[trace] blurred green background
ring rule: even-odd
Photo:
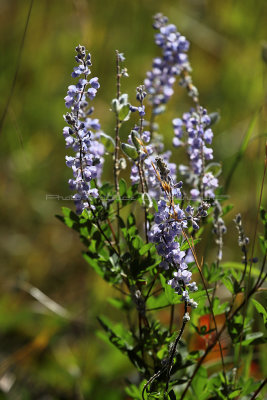
[[[228,202],[236,205],[228,218],[229,223],[236,212],[243,212],[247,234],[252,238],[263,167],[267,117],[266,95],[267,67],[261,57],[262,47],[267,38],[267,0],[220,1],[202,0],[34,0],[19,67],[15,88],[0,136],[0,208],[1,218],[0,237],[1,289],[0,312],[0,399],[121,399],[125,376],[131,378],[132,370],[130,364],[115,350],[96,336],[97,315],[110,313],[111,309],[106,300],[114,292],[91,271],[80,254],[83,249],[78,237],[55,218],[62,206],[73,206],[69,201],[46,200],[46,194],[70,195],[67,183],[71,172],[65,165],[64,157],[66,152],[62,135],[65,93],[71,79],[70,74],[74,64],[74,49],[77,44],[84,44],[92,54],[92,74],[99,77],[101,88],[95,101],[95,117],[100,118],[103,130],[112,136],[114,131],[114,115],[109,111],[110,101],[115,95],[115,48],[124,53],[130,77],[123,80],[123,89],[134,99],[136,86],[142,82],[154,56],[159,53],[153,41],[152,16],[157,12],[163,12],[191,42],[190,56],[194,81],[200,92],[201,102],[210,112],[219,111],[221,115],[220,123],[215,127],[214,152],[216,161],[222,161],[223,167],[222,184],[226,178],[252,119],[254,124],[250,141],[231,181]],[[1,116],[5,107],[17,65],[19,50],[30,4],[29,0],[0,0],[0,39],[1,47],[0,104]],[[159,122],[167,147],[171,147],[172,133],[171,120],[191,106],[183,90],[178,87],[168,111]],[[226,261],[231,257],[239,261],[240,255],[232,235],[236,228],[230,224],[226,247]],[[32,288],[38,288],[64,309],[43,299],[53,312],[33,298],[41,295]],[[105,166],[105,180],[110,178],[110,159]],[[127,123],[121,134],[126,138],[131,124]],[[173,160],[178,160],[179,152],[174,152]]]

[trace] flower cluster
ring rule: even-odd
[[[87,78],[90,73],[91,57],[86,51],[84,47],[79,45],[75,49],[77,54],[75,58],[78,64],[74,69],[72,73],[73,78],[79,77],[78,84],[69,86],[65,102],[67,108],[71,108],[71,112],[67,113],[64,117],[69,126],[64,127],[63,132],[67,148],[71,148],[75,152],[74,156],[66,156],[66,165],[72,169],[74,178],[69,180],[69,185],[71,189],[77,191],[73,197],[76,207],[77,214],[81,214],[84,209],[90,206],[90,197],[97,197],[98,193],[97,189],[91,187],[90,182],[95,179],[100,178],[102,170],[104,147],[98,140],[101,132],[100,124],[98,119],[93,119],[89,116],[93,113],[93,108],[89,106],[89,101],[95,97],[100,86],[97,76],[88,81]]]
[[[197,307],[197,303],[190,299],[189,295],[189,291],[196,291],[197,287],[195,282],[191,282],[192,273],[188,270],[188,266],[186,262],[186,252],[181,249],[180,244],[184,231],[188,226],[189,221],[191,221],[194,229],[198,229],[197,220],[206,213],[203,206],[194,216],[194,207],[188,206],[184,212],[180,207],[179,204],[175,204],[175,200],[181,198],[181,192],[182,182],[174,184],[172,177],[170,175],[170,171],[160,156],[156,160],[157,170],[160,175],[163,194],[163,199],[158,201],[158,210],[155,215],[154,224],[148,234],[150,242],[155,243],[158,254],[162,257],[162,261],[160,267],[166,270],[170,268],[174,269],[173,278],[167,282],[177,293],[182,295],[182,299],[189,305],[193,307]]]
[[[136,98],[140,105],[140,107],[130,106],[131,111],[138,111],[140,116],[140,126],[136,125],[128,138],[128,142],[131,146],[134,145],[139,152],[139,159],[135,161],[132,167],[130,176],[132,184],[136,184],[140,182],[140,169],[137,163],[141,162],[145,182],[148,193],[152,198],[159,199],[161,193],[161,189],[159,183],[152,165],[155,161],[157,156],[160,155],[169,168],[171,177],[175,180],[176,178],[176,163],[170,163],[171,151],[163,152],[164,148],[162,141],[162,137],[154,131],[151,139],[151,132],[143,129],[146,127],[147,123],[143,118],[145,114],[145,107],[143,103],[147,93],[145,92],[143,84],[137,88]],[[146,146],[146,152],[143,152],[141,146],[134,140],[133,142],[133,132],[136,132],[141,141]]]
[[[162,53],[161,57],[154,58],[151,71],[148,71],[144,83],[150,99],[153,114],[157,115],[164,111],[164,104],[166,104],[174,93],[173,86],[176,81],[176,76],[179,76],[183,72],[192,70],[188,61],[187,52],[189,48],[189,43],[186,38],[179,33],[175,25],[168,23],[168,18],[158,13],[154,18],[154,28],[159,31],[155,36],[155,43],[162,49]],[[183,77],[180,84],[186,84]],[[192,96],[196,90],[194,90],[192,86]]]
[[[143,168],[144,176],[147,187],[148,193],[152,198],[159,199],[162,193],[160,185],[154,170],[153,165],[156,161],[156,157],[159,155],[164,161],[169,169],[171,178],[174,180],[176,179],[176,163],[170,163],[171,151],[162,152],[163,148],[163,144],[156,139],[153,139],[149,144],[150,138],[150,131],[144,131],[141,136],[142,141],[146,145],[146,149],[147,153],[141,152],[140,156],[142,160],[143,164]],[[139,170],[136,162],[132,165],[130,177],[132,184],[136,184],[140,182]],[[128,142],[132,145],[132,139],[129,135]],[[135,129],[139,129],[136,126]]]
[[[191,195],[194,200],[200,197],[207,198],[214,198],[214,191],[218,186],[218,179],[210,172],[205,172],[205,160],[213,160],[213,149],[207,146],[212,143],[213,133],[210,127],[211,123],[211,119],[206,110],[201,107],[197,107],[197,109],[191,109],[190,112],[184,113],[182,119],[176,117],[173,121],[174,135],[173,144],[176,148],[185,144],[186,146],[190,161],[190,174],[189,179],[194,187],[191,191]],[[180,168],[180,172],[184,175],[189,172],[185,166],[181,165]]]
[[[217,256],[217,260],[221,262],[223,255],[223,235],[226,234],[227,230],[224,221],[222,217],[223,214],[221,205],[220,205],[219,201],[215,200],[214,202],[213,223],[213,233],[215,236],[215,243],[216,243],[218,247]]]

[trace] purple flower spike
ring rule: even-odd
[[[64,117],[69,126],[63,127],[63,135],[65,139],[67,148],[72,148],[76,156],[66,156],[66,165],[73,170],[73,179],[69,179],[69,187],[76,192],[73,198],[76,208],[77,214],[81,214],[85,208],[94,207],[90,203],[92,199],[98,197],[98,190],[90,187],[93,179],[100,179],[102,173],[104,146],[99,141],[101,129],[98,119],[93,119],[89,117],[93,110],[92,108],[88,108],[89,101],[95,97],[100,86],[97,76],[93,78],[88,82],[86,78],[91,72],[89,67],[92,65],[91,60],[91,56],[86,51],[84,47],[79,45],[76,49],[77,54],[75,59],[79,65],[75,67],[71,77],[80,78],[76,85],[70,85],[65,100],[66,107],[71,108],[71,112],[66,114]],[[91,87],[87,89],[88,83]]]

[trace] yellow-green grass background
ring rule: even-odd
[[[124,53],[130,77],[122,82],[122,90],[128,93],[134,102],[135,87],[140,84],[158,51],[153,41],[152,16],[157,12],[163,12],[191,42],[190,55],[194,81],[200,92],[201,103],[209,112],[220,111],[221,119],[214,129],[214,158],[223,164],[222,185],[225,180],[251,121],[257,115],[249,143],[232,179],[227,202],[235,205],[227,218],[228,234],[226,238],[225,261],[240,261],[240,251],[236,243],[236,232],[231,220],[237,212],[242,212],[247,233],[252,239],[255,224],[263,166],[267,124],[266,96],[267,68],[261,57],[262,45],[267,39],[267,5],[265,0],[223,1],[182,0],[34,0],[20,63],[16,84],[0,137],[0,256],[1,270],[0,329],[0,375],[15,380],[10,393],[0,397],[9,399],[123,399],[121,388],[124,384],[124,377],[134,377],[130,364],[119,352],[96,337],[97,324],[96,315],[114,312],[106,299],[115,292],[92,272],[81,256],[82,247],[78,237],[55,218],[62,206],[73,206],[69,201],[46,200],[46,194],[70,195],[67,181],[72,173],[65,165],[64,159],[66,151],[62,135],[65,94],[67,86],[72,83],[70,75],[74,64],[74,47],[83,43],[92,54],[92,76],[99,76],[101,87],[95,100],[95,117],[100,118],[103,130],[110,135],[114,135],[114,115],[109,111],[111,98],[115,97],[115,48]],[[0,43],[1,47],[0,70],[0,109],[2,114],[11,89],[30,1],[26,0],[0,0]],[[168,110],[159,120],[166,147],[171,147],[172,137],[171,119],[179,116],[190,107],[190,101],[178,85],[175,96],[171,99]],[[74,323],[48,311],[21,288],[26,282],[38,288],[69,311],[73,317]],[[112,179],[111,159],[107,159],[104,171],[104,180]],[[125,140],[131,128],[131,123],[126,123],[121,133]],[[175,149],[173,158],[177,163],[181,160],[180,152]],[[263,197],[263,205],[266,200],[266,192]],[[210,251],[214,254],[215,244]],[[113,319],[119,319],[115,312]]]

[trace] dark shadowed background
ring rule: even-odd
[[[92,76],[99,76],[101,87],[95,101],[95,117],[100,118],[103,130],[112,136],[114,132],[114,115],[109,111],[111,98],[115,97],[115,49],[124,53],[130,77],[123,80],[123,89],[134,99],[136,86],[142,82],[152,60],[159,52],[153,41],[152,17],[157,12],[163,12],[191,42],[190,56],[195,84],[199,88],[201,103],[209,112],[219,111],[222,118],[214,130],[214,158],[223,164],[221,183],[225,182],[238,153],[244,137],[250,126],[248,142],[230,183],[227,202],[236,205],[227,218],[229,235],[226,239],[225,261],[232,258],[239,262],[240,254],[231,234],[235,229],[231,221],[237,211],[243,214],[247,233],[252,238],[262,175],[267,125],[266,93],[267,65],[262,58],[262,47],[267,39],[267,4],[265,0],[221,1],[200,0],[34,0],[19,65],[16,83],[0,136],[0,260],[1,264],[0,335],[0,399],[120,399],[125,376],[131,378],[132,370],[130,364],[117,351],[97,337],[97,315],[113,312],[106,300],[114,292],[92,272],[81,256],[82,246],[77,235],[69,230],[55,218],[62,206],[72,206],[71,201],[47,199],[47,195],[69,196],[70,192],[67,183],[71,171],[64,165],[66,152],[62,135],[64,104],[67,86],[72,83],[70,75],[74,64],[74,47],[83,43],[92,54]],[[31,0],[0,0],[0,41],[1,47],[0,70],[0,118],[4,111],[18,64],[19,52]],[[191,106],[182,89],[178,88],[160,122],[166,145],[170,147],[172,139],[172,118],[179,116]],[[110,158],[104,168],[104,180],[112,178]],[[121,136],[127,137],[132,123],[126,123]],[[173,160],[179,162],[179,151],[174,151]],[[53,299],[54,303],[40,293],[37,289]]]

